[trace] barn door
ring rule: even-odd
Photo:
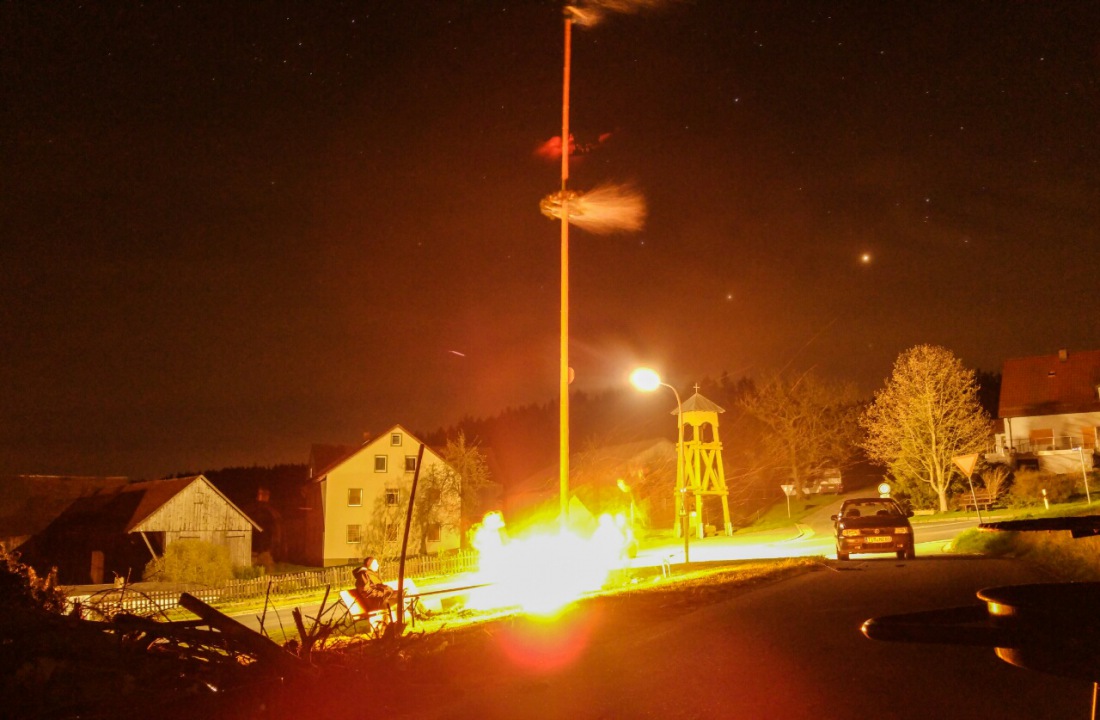
[[[104,565],[105,563],[103,551],[96,550],[91,552],[90,577],[92,584],[103,584],[104,580]]]

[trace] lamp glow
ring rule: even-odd
[[[638,389],[645,392],[653,392],[663,384],[659,375],[653,370],[646,368],[638,368],[631,374],[630,379],[631,383]]]

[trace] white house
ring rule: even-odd
[[[311,467],[311,481],[307,498],[307,563],[326,566],[356,563],[369,553],[382,558],[400,555],[412,483],[417,467],[417,458],[422,442],[400,425],[395,426],[323,467]],[[460,526],[461,506],[460,493],[455,473],[434,450],[425,445],[407,554],[436,553],[459,548],[461,544]]]
[[[1097,445],[1097,429],[1100,425],[1100,350],[1075,352],[1061,350],[1056,354],[1006,360],[1003,367],[998,414],[1004,430],[996,436],[998,454],[1012,457],[1017,461],[1033,461],[1042,469],[1057,473],[1080,471],[1081,467],[1091,468]]]

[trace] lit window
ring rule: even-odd
[[[402,445],[402,437],[401,433],[391,433],[391,446],[397,447]]]
[[[441,532],[441,527],[440,523],[429,523],[427,530],[427,542],[440,542]]]
[[[387,472],[387,456],[383,455],[376,455],[374,464],[375,468],[375,472]]]
[[[415,472],[416,468],[416,456],[405,456],[405,472]]]
[[[346,542],[349,544],[357,544],[362,542],[362,526],[358,524],[351,524],[346,526]]]
[[[399,491],[395,489],[386,490],[386,506],[394,506],[398,505],[399,497]]]
[[[398,525],[395,523],[390,523],[385,526],[385,537],[386,541],[392,542],[398,540]]]
[[[348,506],[358,507],[362,505],[362,495],[363,491],[362,488],[348,488]]]

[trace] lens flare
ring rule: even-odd
[[[585,593],[598,590],[605,586],[611,572],[623,566],[625,550],[631,540],[625,519],[601,515],[593,532],[586,538],[574,531],[552,530],[534,531],[511,538],[499,513],[490,513],[475,530],[472,542],[481,555],[477,583],[493,583],[471,594],[467,606],[476,609],[520,607],[527,613],[538,615],[552,615]]]

